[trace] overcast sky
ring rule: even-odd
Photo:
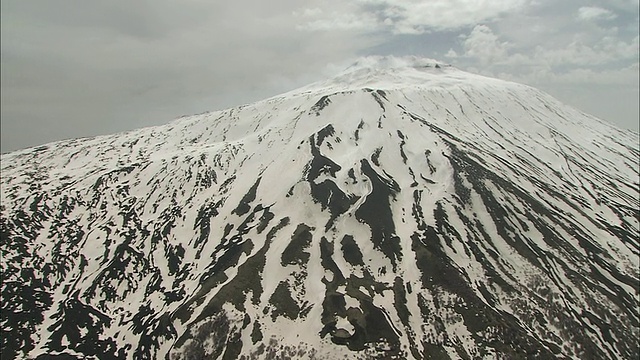
[[[210,1],[206,0],[120,0],[98,1],[74,0],[0,0],[1,92],[1,152],[5,152],[56,140],[112,133],[141,127],[167,123],[178,116],[216,110],[265,98],[330,76],[363,55],[417,55],[446,61],[464,70],[529,84],[544,90],[564,102],[624,128],[638,130],[639,108],[639,0],[419,0],[269,0]]]

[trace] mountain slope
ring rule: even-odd
[[[330,359],[347,355],[354,358],[638,358],[638,322],[639,186],[637,134],[628,133],[577,111],[530,87],[482,77],[422,59],[400,66],[385,58],[367,66],[359,65],[332,79],[247,106],[182,118],[167,125],[108,136],[59,142],[2,155],[2,354],[43,359],[60,353],[79,358],[265,358],[281,356]]]

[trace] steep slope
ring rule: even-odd
[[[637,134],[623,131],[568,107],[530,87],[470,74],[420,58],[400,67],[395,59],[381,59],[367,66],[357,65],[335,78],[250,105],[178,119],[167,125],[108,136],[59,142],[2,155],[2,354],[9,357],[45,359],[60,353],[79,358],[121,359],[272,358],[445,358],[637,358],[639,329],[639,186]]]

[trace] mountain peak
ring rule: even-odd
[[[495,85],[500,84],[504,85],[512,83],[465,72],[456,68],[449,64],[433,59],[414,56],[401,57],[387,56],[370,56],[360,58],[345,69],[330,79],[317,82],[294,91],[295,92],[305,92],[322,90],[335,91],[346,91],[364,88],[372,88],[388,90],[403,88],[443,88],[458,87],[462,85],[481,86],[491,84]]]
[[[344,71],[349,72],[365,69],[382,70],[387,69],[407,69],[412,68],[416,69],[423,68],[433,68],[448,67],[452,66],[434,59],[415,56],[398,57],[392,56],[368,56],[366,57],[362,57],[357,60]]]

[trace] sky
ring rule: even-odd
[[[618,126],[639,131],[639,0],[422,0],[249,0],[223,1],[193,0],[121,0],[99,1],[73,0],[0,0],[0,64],[1,80],[0,149],[2,153],[63,139],[93,136],[164,124],[180,116],[228,108],[270,97],[336,74],[360,57],[373,55],[420,56],[436,59],[467,71],[532,85],[575,107]]]

